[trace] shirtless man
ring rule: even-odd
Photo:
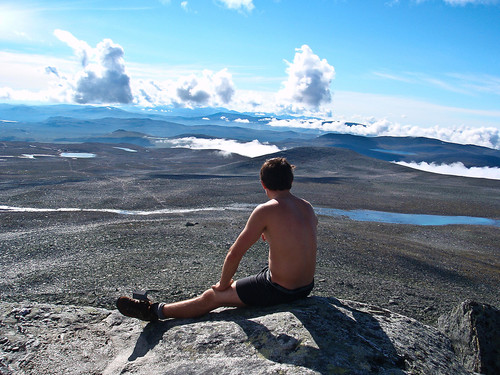
[[[316,235],[317,219],[312,207],[308,202],[293,195],[290,191],[293,179],[293,168],[285,158],[276,158],[265,161],[260,172],[261,182],[269,201],[256,207],[250,216],[245,227],[227,253],[223,266],[220,281],[202,294],[192,299],[173,303],[152,303],[147,300],[139,300],[121,296],[117,302],[118,309],[124,315],[148,321],[170,318],[192,318],[201,316],[219,307],[267,306],[291,301],[308,296],[314,285],[314,277],[316,261]],[[256,275],[233,281],[233,277],[243,256],[260,237],[269,244],[268,266]]]

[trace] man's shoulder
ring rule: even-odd
[[[280,211],[280,206],[279,204],[276,200],[272,199],[264,203],[260,204],[253,210],[252,215],[252,216],[261,220],[266,220],[271,216]]]
[[[266,202],[258,205],[254,210],[253,213],[256,214],[260,214],[268,212],[274,208],[277,207],[278,203],[277,202],[273,200],[270,200]]]

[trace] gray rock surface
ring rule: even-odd
[[[436,329],[404,316],[366,304],[333,298],[311,297],[291,304],[269,308],[221,309],[197,320],[171,320],[148,324],[120,315],[117,311],[88,307],[31,303],[0,303],[0,374],[264,374],[468,374],[454,353],[449,339]]]
[[[467,369],[489,375],[493,375],[500,374],[500,311],[492,306],[467,300],[452,310],[449,314],[445,314],[438,319],[438,328],[450,338],[454,349],[457,355],[463,364]]]

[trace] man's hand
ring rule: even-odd
[[[233,279],[231,279],[228,285],[221,285],[220,281],[215,285],[212,286],[212,289],[215,291],[222,291],[226,290],[230,288],[233,282]]]

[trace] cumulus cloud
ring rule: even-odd
[[[218,2],[229,9],[241,11],[245,10],[248,11],[252,11],[254,8],[253,0],[218,0]]]
[[[198,74],[192,74],[179,77],[176,81],[172,80],[167,80],[162,82],[152,81],[145,82],[141,80],[137,86],[136,95],[137,103],[143,105],[167,105],[172,104],[178,106],[198,107],[201,106],[219,106],[228,104],[232,100],[235,93],[235,87],[233,82],[231,73],[225,68],[217,72],[209,70],[205,70]]]
[[[329,65],[326,59],[320,59],[312,50],[308,45],[304,45],[300,48],[296,49],[296,53],[293,62],[287,62],[288,66],[287,70],[288,78],[283,84],[283,88],[279,93],[279,97],[287,101],[291,101],[309,107],[318,107],[322,104],[331,102],[331,97],[330,86],[335,76],[335,71],[333,66]]]
[[[179,84],[176,90],[178,96],[182,101],[194,103],[199,105],[203,105],[207,104],[210,97],[209,89],[210,90],[206,72],[201,80],[193,74],[191,76],[182,78],[179,82]]]
[[[130,84],[130,78],[125,71],[124,52],[123,48],[119,45],[114,43],[109,39],[105,39],[99,43],[95,48],[90,47],[86,42],[79,40],[70,33],[63,30],[55,30],[54,35],[60,40],[72,48],[82,67],[76,76],[73,85],[73,99],[79,103],[129,103],[133,100]]]
[[[240,142],[228,139],[210,139],[191,137],[186,137],[184,138],[162,140],[160,142],[171,147],[176,148],[207,149],[220,150],[222,155],[228,155],[232,153],[250,157],[254,157],[274,153],[280,151],[278,147],[274,145],[266,143],[260,143],[257,139],[250,142]]]
[[[396,164],[416,169],[439,174],[451,175],[467,177],[493,179],[500,180],[500,168],[496,167],[475,167],[467,168],[463,163],[459,162],[449,164],[439,164],[423,162],[418,163],[414,162],[409,163],[405,162],[396,162]]]
[[[379,120],[367,120],[358,125],[348,124],[343,121],[326,121],[318,119],[277,119],[273,118],[268,124],[272,126],[298,128],[317,129],[322,131],[365,136],[401,136],[424,137],[432,138],[454,143],[465,144],[471,144],[496,149],[500,149],[500,130],[492,127],[482,127],[476,128],[461,126],[463,127],[441,127],[437,126],[429,128],[409,125],[403,125],[389,121],[385,119]]]

